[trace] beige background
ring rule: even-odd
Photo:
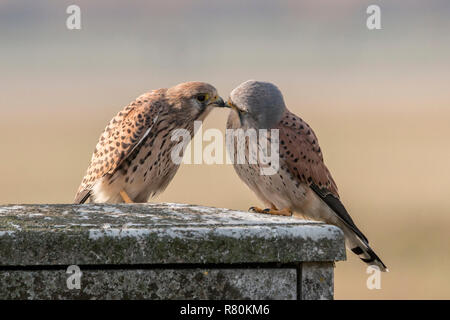
[[[374,1],[281,1],[141,1],[77,1],[82,10],[82,31],[70,31],[65,28],[66,8],[72,1],[0,1],[0,151],[0,203],[67,203],[71,202],[89,161],[99,135],[112,116],[130,101],[145,91],[191,80],[207,81],[215,85],[225,99],[236,85],[248,79],[268,80],[277,84],[283,91],[288,107],[308,122],[318,134],[326,162],[338,184],[343,202],[392,272],[382,275],[382,290],[366,289],[366,267],[352,254],[348,253],[348,261],[336,264],[336,299],[450,299],[450,254],[449,249],[450,209],[450,92],[449,88],[450,64],[450,5],[448,1],[376,1],[382,8],[382,30],[370,31],[365,27],[366,7]],[[229,165],[184,165],[164,194],[152,200],[201,204],[245,210],[260,203],[240,180]],[[205,123],[205,128],[224,128],[228,110],[215,110]]]

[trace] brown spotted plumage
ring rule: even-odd
[[[305,184],[311,185],[313,183],[320,187],[325,189],[334,196],[339,197],[337,187],[330,173],[324,163],[322,153],[318,144],[318,140],[315,134],[308,124],[294,114],[286,109],[280,123],[274,128],[279,129],[280,155],[287,168],[295,177],[299,181]]]
[[[91,162],[75,197],[74,203],[84,203],[88,198],[93,202],[146,202],[149,197],[157,194],[165,189],[180,166],[171,160],[171,150],[179,141],[171,141],[171,133],[176,129],[186,129],[194,136],[194,121],[204,119],[214,106],[223,106],[223,100],[219,97],[215,88],[207,83],[197,82],[187,82],[168,89],[160,89],[143,94],[118,113],[110,122],[102,133],[92,156]]]
[[[340,200],[337,186],[323,160],[322,152],[316,135],[307,123],[286,108],[282,94],[276,86],[270,83],[250,80],[240,85],[232,91],[228,104],[232,108],[227,123],[227,129],[255,129],[278,130],[279,154],[279,166],[275,174],[267,175],[261,174],[261,168],[268,165],[261,163],[260,157],[255,165],[249,162],[249,138],[246,142],[245,164],[234,163],[234,167],[238,175],[266,206],[268,209],[250,208],[257,212],[285,215],[295,215],[321,221],[339,226],[344,232],[347,244],[352,251],[358,255],[362,260],[370,265],[375,265],[383,271],[388,270],[381,260],[370,247],[367,239],[357,227]],[[256,142],[259,149],[276,138],[269,133],[267,140],[261,139]],[[232,151],[236,160],[238,149],[236,139]]]

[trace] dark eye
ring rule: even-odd
[[[197,95],[196,99],[200,102],[204,102],[206,99],[207,98],[205,94],[201,94]]]

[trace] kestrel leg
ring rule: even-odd
[[[289,208],[285,208],[281,210],[278,210],[272,203],[271,208],[262,209],[258,207],[253,207],[249,208],[249,212],[259,213],[276,215],[287,216],[292,216],[292,212]]]
[[[248,211],[254,213],[264,213],[264,210],[267,210],[256,206],[253,206],[249,208]],[[276,209],[276,208],[272,203],[268,202],[264,204],[266,204],[266,205],[271,207],[272,209]]]
[[[121,196],[125,203],[131,204],[129,203],[134,203],[130,198],[127,193],[123,190],[121,190],[120,193]]]
[[[285,208],[281,210],[273,209],[272,207],[271,209],[267,208],[269,209],[265,209],[260,213],[275,215],[288,216],[292,216],[293,213],[292,212],[289,208]]]
[[[266,210],[259,207],[253,206],[249,208],[248,211],[254,213],[263,213],[264,210]]]

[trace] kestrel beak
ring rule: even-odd
[[[240,113],[243,112],[241,113],[246,113],[247,111],[248,110],[242,109],[238,107],[232,102],[231,103],[231,99],[230,99],[225,103],[225,107],[230,108],[234,110],[235,110]]]
[[[219,96],[215,99],[215,100],[210,103],[210,105],[213,105],[217,107],[222,107],[220,108],[226,107],[226,106],[223,99]]]

